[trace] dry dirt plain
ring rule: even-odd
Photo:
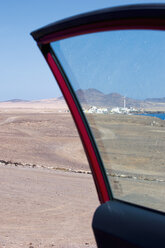
[[[94,211],[99,204],[91,174],[74,173],[78,171],[89,171],[88,164],[81,144],[70,114],[66,112],[66,106],[58,106],[55,110],[49,102],[49,107],[46,103],[38,104],[0,103],[0,188],[0,248],[4,247],[8,248],[25,247],[31,248],[46,247],[74,247],[95,247],[95,242],[91,228],[91,222]]]
[[[102,155],[102,157],[107,169],[114,195],[114,197],[139,204],[149,207],[165,211],[165,135],[165,121],[158,118],[138,115],[100,115],[88,115],[88,118],[91,124],[93,132],[95,136]]]
[[[8,103],[0,104],[0,158],[1,162],[0,171],[1,196],[0,207],[0,247],[31,247],[95,247],[95,243],[91,229],[91,221],[94,210],[99,204],[92,179],[91,174],[84,174],[78,172],[90,171],[76,129],[65,105],[42,102],[43,103],[14,103]],[[126,115],[87,115],[90,121],[107,169],[115,197],[164,211],[165,201],[164,187],[165,183],[165,155],[164,151],[165,143],[165,122],[160,119],[142,116]]]

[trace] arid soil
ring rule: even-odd
[[[91,223],[94,210],[99,205],[97,198],[91,175],[69,173],[65,172],[56,172],[48,169],[22,168],[14,168],[4,166],[6,167],[0,167],[0,194],[1,198],[0,205],[0,247],[12,248],[23,247],[33,248],[44,247],[44,248],[51,247],[66,247],[70,248],[75,247],[95,247],[95,243],[91,227]]]
[[[91,227],[92,215],[99,204],[89,167],[75,126],[65,104],[58,102],[55,106],[53,100],[48,102],[20,103],[0,103],[0,185],[1,198],[0,205],[0,247],[12,248],[21,247],[35,248],[42,247],[69,247],[96,247]],[[165,121],[152,117],[129,115],[110,115],[88,114],[87,117],[90,123],[103,159],[112,188],[114,197],[127,201],[164,211],[165,201],[164,187],[165,183],[165,155],[164,151],[165,143]]]
[[[103,159],[110,181],[113,191],[115,197],[121,199],[143,205],[149,207],[165,211],[165,154],[164,150],[165,146],[165,121],[158,118],[138,115],[90,115],[89,113],[88,118],[90,123]]]
[[[89,172],[89,167],[78,135],[72,119],[69,112],[67,114],[65,108],[52,109],[50,108],[29,107],[14,107],[8,104],[8,108],[4,105],[0,104],[0,171],[0,194],[1,198],[0,203],[0,248],[4,247],[8,248],[25,247],[31,248],[46,247],[66,247],[70,248],[79,247],[95,247],[95,241],[91,227],[92,217],[95,210],[99,204],[95,188],[91,174],[84,174]]]
[[[21,113],[12,111],[12,113],[4,113],[0,115],[0,137],[1,141],[0,148],[0,160],[23,163],[24,164],[34,164],[46,167],[61,168],[71,168],[89,170],[89,167],[84,153],[80,141],[77,131],[73,123],[73,121],[69,113],[39,113]]]

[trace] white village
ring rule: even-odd
[[[109,108],[101,107],[91,106],[87,109],[83,109],[84,113],[85,113],[94,114],[92,113],[99,114],[129,114],[138,113],[139,111],[140,110],[132,107],[127,108],[126,105],[126,99],[127,98],[123,97],[123,107],[119,107]]]

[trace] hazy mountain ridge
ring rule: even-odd
[[[1,101],[4,102],[10,102],[14,103],[25,102],[31,102],[29,100],[17,99],[9,99],[11,100]]]
[[[150,102],[154,102],[165,103],[165,97],[161,97],[163,98],[149,98],[145,99],[145,101]]]
[[[118,107],[124,107],[124,106],[128,108],[130,107],[139,108],[147,108],[164,107],[165,109],[165,97],[159,98],[147,98],[143,100],[139,100],[127,97],[124,96],[118,93],[113,92],[108,94],[104,94],[104,93],[98,90],[93,88],[88,88],[90,89],[78,89],[76,92],[78,98],[83,105],[90,106],[111,107],[109,108]],[[43,99],[37,100],[28,101],[30,100],[17,99],[13,99],[5,101],[3,102],[10,103],[23,103],[28,104],[33,103],[33,104],[37,103],[48,104],[56,104],[65,101],[63,96],[56,98]]]
[[[144,101],[137,100],[126,97],[123,96],[118,93],[113,93],[105,94],[98,90],[94,89],[88,89],[84,90],[80,89],[76,91],[76,92],[79,99],[82,104],[100,106],[107,107],[123,107],[124,105],[124,100],[125,98],[126,107],[142,107],[142,106],[144,103]]]

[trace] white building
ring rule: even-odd
[[[85,108],[84,112],[86,113],[90,113],[103,114],[107,114],[108,113],[108,109],[106,108],[98,108],[95,106],[94,106],[90,107],[90,108],[86,110]]]

